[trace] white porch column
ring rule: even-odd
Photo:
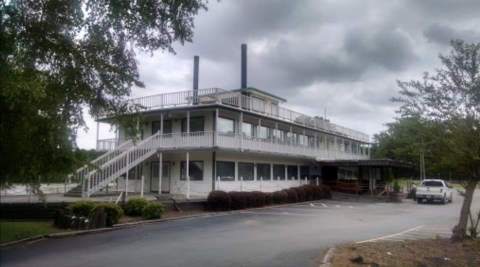
[[[337,143],[337,138],[338,137],[334,136],[334,155],[336,160],[337,158],[337,152],[338,148]]]
[[[215,127],[214,131],[215,136],[214,141],[214,146],[217,146],[218,140],[217,142],[218,138],[218,125],[219,111],[217,107],[215,110]]]
[[[160,135],[163,135],[163,125],[164,121],[163,123],[164,118],[163,117],[163,113],[161,113],[160,118]],[[156,133],[152,133],[152,135],[154,134]]]
[[[243,132],[242,128],[243,122],[243,112],[240,112],[239,118],[238,127],[240,142],[240,151],[243,151]]]
[[[97,122],[96,137],[96,148],[98,151],[99,147],[99,128],[100,122],[98,120],[98,115],[97,117]]]
[[[187,199],[190,199],[190,184],[189,167],[189,152],[186,152],[186,173],[187,189]]]
[[[128,196],[128,190],[129,174],[129,154],[127,151],[126,160],[126,165],[127,167],[125,179],[125,196]]]
[[[162,188],[161,183],[162,185],[162,180],[163,172],[162,174],[163,168],[162,169],[163,161],[163,155],[162,153],[158,153],[159,161],[159,167],[158,174],[159,172],[158,183],[158,194],[161,195]]]
[[[144,193],[144,175],[142,175],[141,178],[141,196],[143,199]]]

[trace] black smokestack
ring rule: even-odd
[[[199,75],[199,56],[194,56],[194,64],[193,83],[193,103],[196,104],[198,103],[198,93]]]
[[[241,88],[247,88],[247,46],[246,44],[242,44],[241,47]]]
[[[193,90],[197,90],[198,92],[198,88],[199,72],[199,56],[194,56],[194,65],[193,82]]]

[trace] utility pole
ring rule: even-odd
[[[422,180],[426,179],[425,170],[425,161],[424,156],[425,148],[424,137],[425,136],[421,135],[420,154],[420,180]]]

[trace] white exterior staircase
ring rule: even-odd
[[[128,170],[132,168],[146,159],[156,153],[157,146],[161,137],[160,133],[157,133],[135,144],[134,141],[130,140],[123,143],[113,150],[108,152],[94,160],[90,163],[80,168],[73,174],[69,176],[69,181],[79,183],[77,186],[65,194],[65,196],[88,197],[104,188],[110,183],[114,181],[119,177],[128,172]]]

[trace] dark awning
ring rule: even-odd
[[[317,160],[317,163],[323,166],[352,167],[387,167],[408,168],[412,168],[413,164],[409,162],[387,159],[370,159],[368,160]]]

